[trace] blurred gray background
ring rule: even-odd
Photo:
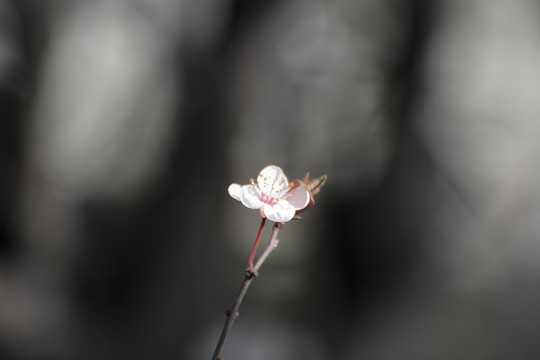
[[[245,208],[226,194],[230,182],[246,183],[268,164],[281,165],[290,179],[328,173],[328,183],[304,218],[287,224],[280,234],[281,242],[250,289],[223,353],[226,360],[270,360],[539,359],[540,351],[540,2],[528,0],[43,0],[0,0],[0,359],[13,360],[210,359],[225,317],[243,278],[243,270],[259,224],[259,213]]]

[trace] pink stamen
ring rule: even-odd
[[[268,204],[272,206],[276,204],[279,200],[280,199],[276,197],[272,197],[268,195],[263,194],[261,197],[261,201],[264,203]]]

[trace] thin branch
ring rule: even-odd
[[[265,250],[256,263],[254,267],[255,272],[257,273],[260,268],[272,251],[277,247],[279,243],[279,239],[277,239],[277,236],[282,226],[283,225],[279,223],[275,223],[273,229],[273,230],[269,244]]]
[[[250,255],[248,262],[248,267],[251,268],[253,267],[253,263],[256,253],[259,242],[265,225],[266,219],[266,217],[262,217],[261,223],[257,236]]]
[[[245,295],[254,277],[253,273],[246,270],[246,273],[244,281],[235,301],[231,310],[226,312],[227,318],[212,359],[215,360],[219,360],[223,359],[220,355],[221,351],[231,327],[232,327],[234,321],[239,315],[238,311]]]
[[[278,241],[277,236],[283,224],[279,223],[275,223],[273,227],[271,238],[269,244],[254,266],[247,265],[245,277],[239,292],[233,305],[231,310],[226,312],[227,318],[214,353],[212,360],[220,360],[224,359],[220,355],[224,344],[230,330],[234,322],[239,315],[239,308],[252,281],[258,274],[259,269],[273,250],[278,246]],[[260,232],[257,237],[260,238]],[[264,226],[264,221],[261,227]]]

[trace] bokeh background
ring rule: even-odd
[[[259,224],[259,215],[227,196],[230,182],[246,183],[268,164],[281,165],[290,179],[326,173],[329,181],[303,220],[288,223],[280,234],[281,242],[250,289],[223,353],[225,359],[268,360],[539,359],[540,347],[540,2],[525,0],[0,0],[0,359],[13,360],[210,359],[225,317],[243,278],[243,270]]]

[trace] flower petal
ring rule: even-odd
[[[256,186],[252,185],[243,185],[242,188],[242,193],[240,199],[243,205],[251,209],[258,209],[262,208],[264,204],[261,200],[261,195],[259,191]]]
[[[286,222],[290,220],[294,217],[296,211],[294,207],[285,200],[280,200],[277,204],[273,205],[265,204],[263,208],[264,214],[269,220],[276,222]]]
[[[278,197],[281,191],[285,191],[289,184],[287,178],[284,173],[280,167],[274,165],[270,165],[261,170],[258,176],[257,180],[258,186],[262,193],[262,194],[274,197]]]
[[[248,184],[249,185],[241,185],[234,183],[229,186],[228,191],[231,197],[237,200],[242,202],[243,205],[251,209],[259,209],[263,207],[263,203],[260,199],[260,193],[256,187],[256,186]]]
[[[311,198],[308,190],[306,185],[301,181],[295,178],[290,184],[291,189],[287,193],[282,196],[282,198],[289,202],[296,210],[301,210],[305,208],[309,203]]]
[[[242,186],[236,183],[234,183],[229,186],[228,191],[230,196],[239,201],[241,200],[242,188]]]

